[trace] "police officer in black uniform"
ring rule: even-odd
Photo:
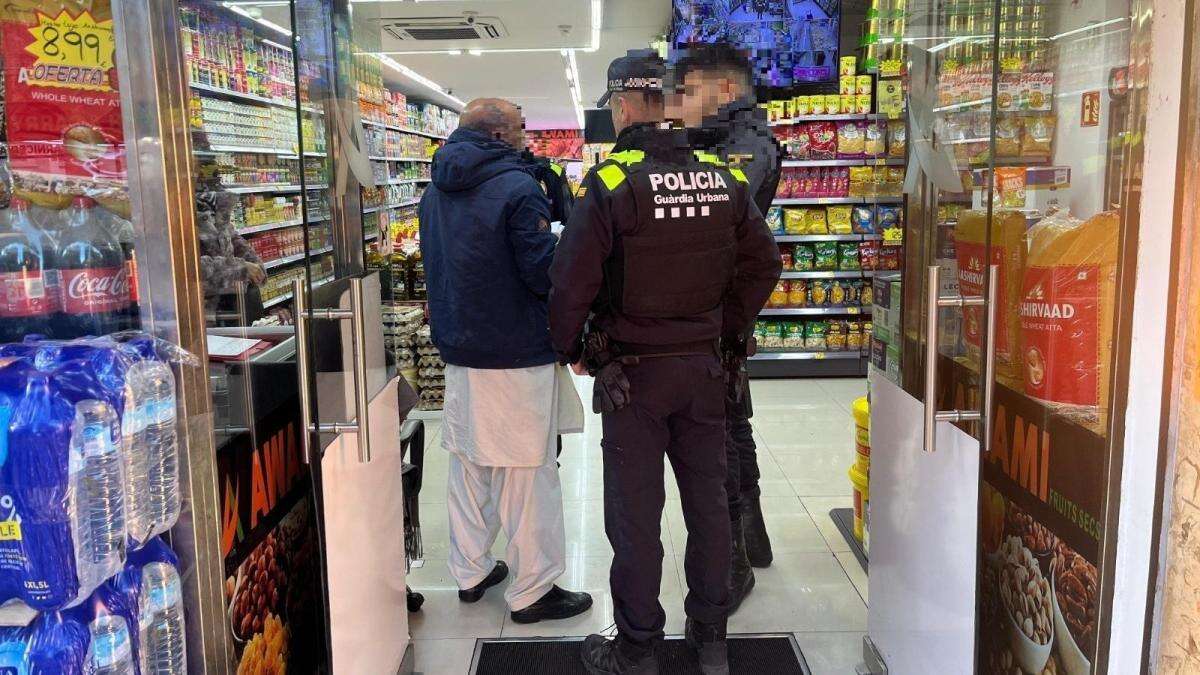
[[[669,459],[678,485],[689,536],[685,555],[687,638],[707,675],[728,673],[724,628],[730,604],[730,525],[725,492],[724,421],[725,376],[719,357],[719,341],[744,334],[768,297],[782,269],[778,249],[762,215],[750,197],[742,171],[696,158],[682,129],[664,129],[662,84],[666,65],[652,52],[643,50],[617,60],[609,67],[608,86],[614,123],[620,134],[613,153],[586,176],[551,267],[550,325],[553,344],[562,361],[580,370],[581,359],[596,377],[594,405],[603,417],[605,528],[614,553],[610,577],[618,633],[614,641],[595,634],[585,640],[581,655],[589,673],[658,673],[652,646],[662,637],[666,614],[658,601],[663,554],[659,524],[664,504],[664,457]]]
[[[533,169],[535,179],[539,182],[551,203],[551,221],[564,224],[568,222],[574,203],[574,197],[563,166],[549,158],[537,156],[527,149],[522,152],[523,159],[530,163]]]
[[[744,172],[755,203],[764,214],[771,207],[780,181],[784,153],[771,130],[765,110],[757,105],[749,54],[726,43],[688,45],[673,54],[673,86],[668,92],[668,114],[685,122],[693,146]],[[751,424],[752,406],[744,360],[728,353],[724,361],[731,371],[726,403],[727,489],[733,541],[733,571],[731,577],[734,612],[755,585],[752,567],[768,567],[774,559],[761,508],[757,451]]]

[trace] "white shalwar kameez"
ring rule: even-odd
[[[556,439],[559,434],[580,432],[583,424],[583,408],[566,369],[552,364],[528,368],[496,370],[447,366],[442,443],[450,455],[447,502],[450,530],[449,568],[460,589],[469,589],[481,583],[497,563],[490,552],[500,528],[507,536],[506,559],[513,577],[504,596],[511,611],[523,610],[546,594],[565,570],[565,541],[562,498],[556,459]]]

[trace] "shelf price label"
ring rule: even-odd
[[[826,356],[825,352],[815,352],[811,357],[815,360],[824,360]]]
[[[37,24],[26,28],[34,40],[24,49],[35,57],[33,65],[20,75],[24,78],[44,85],[74,89],[109,90],[108,74],[114,67],[114,43],[112,19],[96,20],[88,10],[73,16],[64,9],[55,17],[37,12]]]
[[[850,307],[846,307],[846,314],[855,315],[860,313],[860,307],[852,306]]]

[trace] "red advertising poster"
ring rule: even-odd
[[[1100,95],[1100,91],[1089,91],[1083,93],[1081,99],[1081,119],[1080,123],[1082,127],[1094,127],[1099,125],[1101,112]]]
[[[584,140],[582,131],[575,129],[552,129],[552,130],[527,131],[527,146],[534,155],[549,158],[582,160]]]
[[[107,0],[102,0],[82,6],[73,2],[55,3],[49,13],[7,6],[0,17],[5,82],[6,132],[15,193],[42,207],[63,208],[73,195],[88,194],[118,213],[128,213],[125,198],[126,162],[114,51],[113,23]]]

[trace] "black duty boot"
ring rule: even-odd
[[[592,634],[585,639],[581,648],[581,659],[589,675],[658,675],[659,669],[652,647],[638,645],[619,636],[612,640],[602,635]]]
[[[511,612],[511,618],[515,623],[522,624],[536,623],[545,620],[555,620],[564,619],[576,616],[585,612],[591,608],[593,601],[589,594],[580,592],[572,592],[553,586],[551,590],[534,603],[520,610]]]
[[[749,497],[743,494],[741,500],[742,518],[747,555],[751,565],[756,568],[765,568],[770,566],[773,560],[771,545],[765,526],[759,497]]]
[[[484,580],[471,589],[459,590],[458,594],[460,601],[467,603],[474,603],[480,600],[488,589],[502,582],[508,575],[508,567],[504,561],[497,561],[493,569]]]
[[[744,600],[755,586],[755,579],[752,567],[748,558],[744,537],[742,520],[731,521],[732,543],[732,559],[730,587],[731,606],[729,612],[730,616],[736,612]]]
[[[685,639],[688,645],[696,652],[703,675],[729,675],[728,654],[726,636],[726,629],[724,624],[702,624],[688,617],[685,624]]]

